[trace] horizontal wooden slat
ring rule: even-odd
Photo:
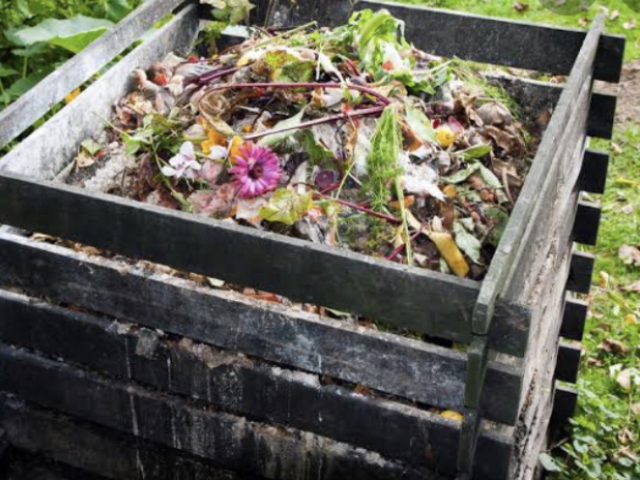
[[[10,174],[0,174],[0,222],[29,230],[51,234],[135,258],[142,258],[177,268],[284,295],[294,300],[322,305],[380,320],[416,331],[465,343],[470,339],[470,317],[478,290],[478,283],[423,269],[408,267],[339,249],[204,218],[51,182],[37,181]],[[162,232],[163,242],[147,241]]]
[[[598,205],[590,202],[582,201],[578,203],[572,237],[574,242],[587,245],[596,246],[601,217],[601,207]]]
[[[72,58],[9,106],[0,112],[0,149],[9,143],[45,114],[71,91],[89,79],[161,19],[181,4],[184,0],[147,1],[76,56]]]
[[[192,402],[143,389],[133,384],[111,381],[82,370],[12,347],[0,346],[0,390],[18,395],[26,400],[129,434],[216,461],[222,467],[284,480],[300,478],[301,458],[306,478],[311,480],[327,478],[323,465],[331,465],[332,478],[373,479],[405,478],[410,479],[441,479],[440,475],[424,469],[413,469],[401,464],[392,462],[370,452],[292,429],[274,429],[264,424],[236,416],[201,408]]]
[[[579,183],[581,190],[591,193],[599,194],[603,194],[605,191],[609,162],[609,155],[605,152],[588,149],[586,149],[579,179]]]
[[[242,474],[220,469],[213,462],[131,436],[17,400],[0,396],[0,424],[6,428],[13,446],[23,452],[32,452],[46,457],[25,458],[25,463],[30,464],[37,460],[55,462],[55,473],[68,471],[68,466],[77,470],[69,474],[69,480],[92,480],[96,479],[137,480],[147,478],[157,480],[263,480],[263,477]],[[57,476],[46,480],[64,480]],[[41,478],[28,478],[24,480],[45,480]]]
[[[0,292],[0,339],[4,342],[30,349],[105,373],[113,377],[128,380],[163,391],[198,399],[217,409],[259,420],[300,429],[377,452],[387,457],[401,460],[408,463],[432,467],[444,472],[455,473],[455,453],[458,432],[457,428],[439,417],[405,405],[370,398],[338,386],[322,386],[317,376],[274,367],[197,343],[161,338],[152,330],[137,331],[101,318],[29,301],[26,297]],[[509,457],[508,450],[502,464],[505,473]]]
[[[586,36],[584,31],[530,23],[509,19],[501,19],[439,9],[377,1],[362,0],[354,3],[357,10],[384,8],[406,23],[407,38],[419,48],[438,55],[494,64],[564,75],[569,74]],[[294,2],[276,2],[277,8],[276,14],[272,20],[279,26],[300,25],[314,19],[324,25],[336,26],[346,23],[351,13],[349,3],[342,0],[298,0]],[[606,35],[601,39],[596,60],[595,79],[618,83],[622,66],[625,41],[624,37]]]
[[[145,67],[164,58],[169,52],[185,53],[190,50],[199,29],[196,5],[184,9],[160,29],[156,31],[143,43],[126,56],[82,93],[79,97],[51,118],[47,122],[0,160],[0,171],[8,171],[38,178],[52,179],[76,157],[81,142],[89,138],[93,138],[105,129],[105,120],[111,117],[114,105],[132,89],[132,73],[136,68]]]
[[[555,374],[555,378],[561,381],[574,384],[577,382],[582,352],[581,346],[568,343],[561,341],[559,346],[557,362]]]
[[[575,251],[572,256],[570,274],[567,283],[567,290],[577,293],[588,294],[590,290],[592,277],[595,261],[594,255],[588,253]]]
[[[130,322],[188,337],[226,349],[354,383],[366,385],[374,389],[423,403],[461,410],[466,358],[464,354],[439,347],[359,327],[351,327],[344,322],[319,317],[263,302],[255,302],[230,292],[198,288],[188,282],[166,282],[162,276],[153,276],[117,262],[77,255],[62,248],[43,245],[39,248],[26,248],[18,243],[0,241],[0,283],[21,288],[34,294],[85,307]],[[519,369],[492,363],[488,381],[491,386],[483,402],[490,418],[508,424],[516,422],[521,389]],[[7,319],[11,311],[15,322],[14,335],[20,334],[20,322],[35,322],[20,305],[25,303],[15,298],[5,303]],[[45,308],[38,310],[34,308],[34,314],[38,312],[45,318],[52,314]],[[95,347],[88,341],[86,356],[90,358]],[[117,355],[105,354],[105,358],[117,359]],[[82,355],[83,349],[79,346],[76,355]],[[46,319],[42,328],[47,330]]]
[[[362,0],[355,7],[360,10],[386,8],[395,16],[406,22],[407,36],[417,47],[442,56],[460,58],[480,62],[566,75],[570,73],[586,36],[584,31],[489,17],[410,5],[401,5],[385,2]],[[612,82],[619,82],[622,65],[625,41],[623,36],[603,36],[598,49],[594,79]]]
[[[565,303],[561,332],[561,336],[569,340],[581,341],[583,338],[588,310],[588,302],[573,298],[572,299],[568,294]]]

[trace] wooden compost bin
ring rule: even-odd
[[[354,253],[79,189],[55,181],[85,139],[102,129],[114,103],[130,90],[130,73],[176,51],[189,52],[207,12],[195,5],[174,0],[150,1],[0,115],[0,145],[8,142],[132,43],[159,18],[180,7],[173,19],[121,60],[75,100],[0,160],[0,243],[0,447],[16,479],[32,470],[55,471],[64,478],[249,479],[530,479],[536,474],[538,454],[545,445],[550,417],[559,425],[571,415],[575,392],[554,382],[575,382],[581,348],[559,338],[581,341],[587,305],[573,295],[589,292],[593,257],[575,250],[574,243],[595,244],[600,214],[598,206],[581,201],[581,191],[603,193],[608,155],[588,149],[588,137],[611,139],[616,97],[592,92],[595,80],[619,82],[625,39],[603,34],[602,19],[585,32],[370,1],[359,1],[354,8],[386,9],[407,22],[407,36],[418,48],[440,55],[569,76],[563,85],[506,77],[496,77],[530,115],[554,111],[486,278],[480,282],[386,262]],[[389,324],[470,346],[467,352],[347,324],[161,273],[140,259],[385,321]],[[251,22],[257,25],[295,26],[314,20],[328,26],[346,23],[353,8],[346,0],[257,1]],[[33,239],[27,232],[40,232],[114,253],[106,257]],[[429,407],[464,412],[462,423],[430,412]]]

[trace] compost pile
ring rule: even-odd
[[[94,140],[86,141],[76,161],[76,178],[94,176],[84,186],[118,170],[107,162],[120,166],[110,191],[138,200],[355,251],[396,262],[478,279],[484,275],[516,200],[530,161],[530,149],[512,100],[464,62],[430,56],[405,41],[403,24],[383,10],[357,12],[347,25],[331,30],[309,25],[283,32],[255,31],[249,39],[209,58],[168,56],[164,61],[134,73],[137,88],[118,103],[109,125],[117,140],[107,148]]]

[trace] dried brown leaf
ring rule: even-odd
[[[636,266],[640,267],[640,249],[636,246],[628,245],[624,244],[619,247],[619,257],[626,265]]]
[[[606,339],[598,345],[598,349],[614,355],[625,355],[629,353],[630,349],[628,346],[617,340],[611,339]]]

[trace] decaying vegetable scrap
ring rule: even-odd
[[[347,25],[331,30],[308,25],[290,31],[272,32],[257,29],[249,40],[209,58],[168,56],[164,61],[133,73],[138,87],[118,103],[109,125],[117,140],[104,148],[95,138],[84,143],[70,181],[100,188],[100,178],[108,180],[111,192],[147,202],[356,251],[393,261],[480,280],[484,274],[519,193],[531,154],[522,125],[517,121],[512,100],[463,61],[442,59],[419,51],[404,39],[404,24],[383,10],[356,12]]]

